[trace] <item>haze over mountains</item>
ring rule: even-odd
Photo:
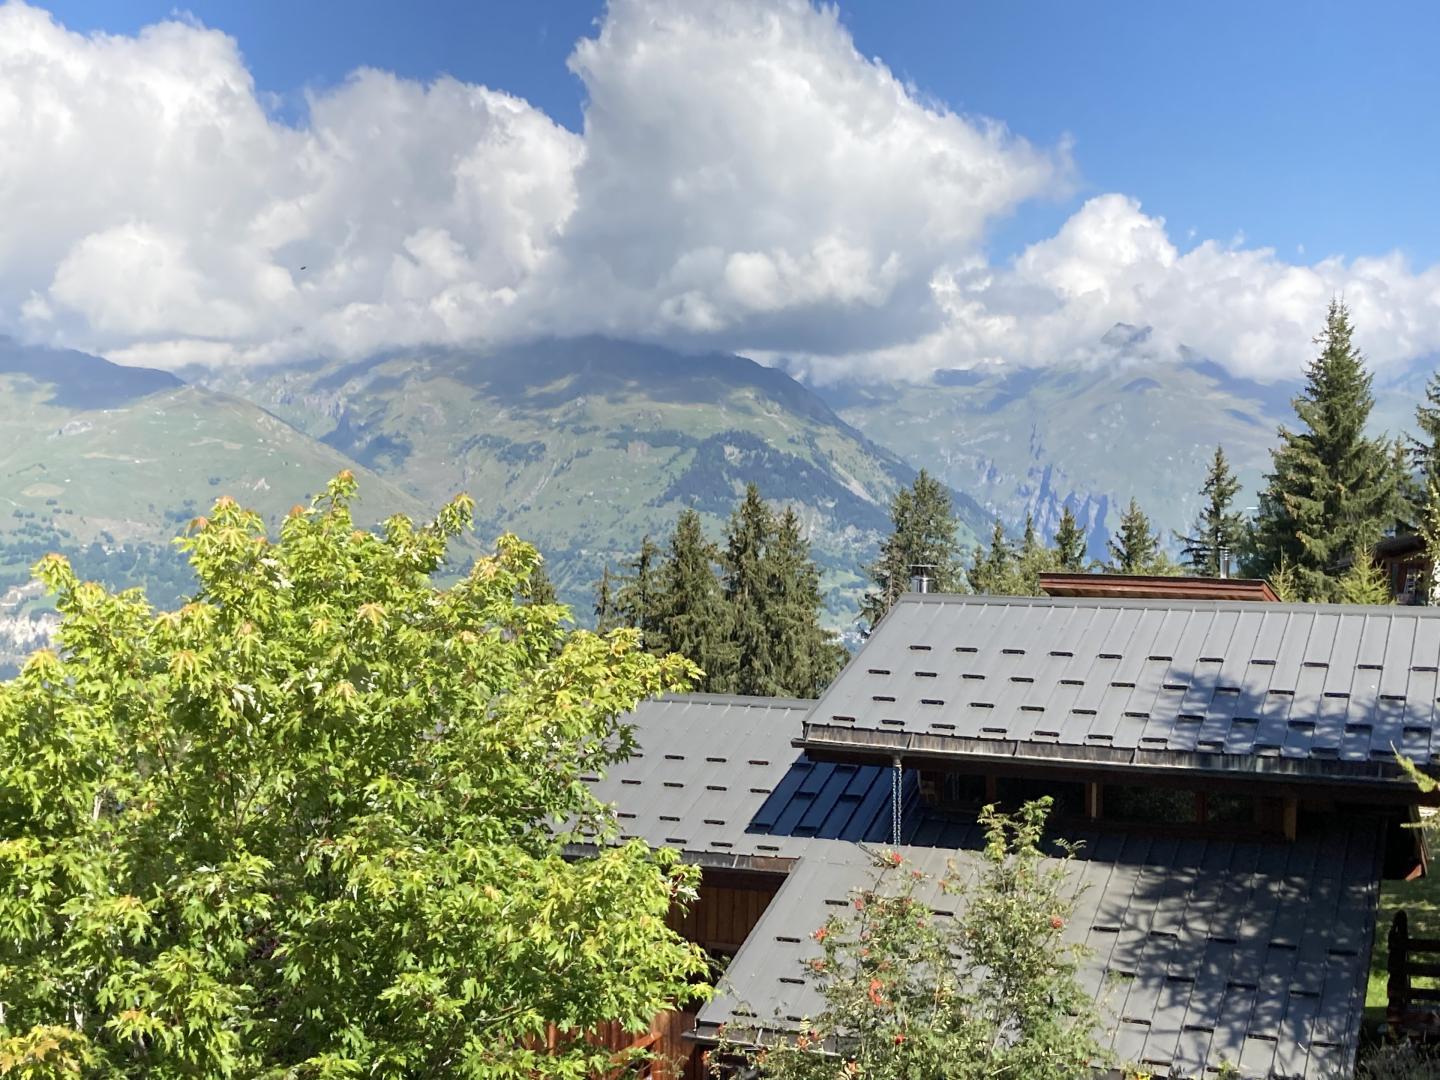
[[[366,360],[255,368],[186,368],[179,374],[115,365],[96,357],[0,340],[0,592],[25,584],[30,563],[55,548],[110,585],[146,584],[158,603],[172,603],[189,585],[188,573],[168,540],[221,493],[233,495],[275,520],[341,469],[353,469],[362,481],[361,519],[370,523],[396,511],[423,518],[461,489],[477,498],[477,544],[511,529],[540,546],[563,596],[587,619],[592,585],[604,566],[618,567],[645,535],[663,539],[681,507],[695,506],[716,537],[746,482],[755,481],[769,499],[799,508],[821,567],[833,626],[851,625],[869,561],[888,526],[888,500],[922,466],[952,487],[968,545],[986,534],[995,516],[1017,531],[1029,511],[1047,535],[1067,504],[1087,528],[1092,555],[1101,556],[1120,509],[1133,493],[1167,537],[1191,521],[1206,457],[1222,442],[1252,497],[1295,387],[1237,379],[1212,362],[1127,363],[1112,367],[943,371],[930,383],[844,383],[809,387],[781,370],[728,354],[685,355],[657,346],[590,337],[474,350],[440,348],[392,351]],[[1395,432],[1408,426],[1427,369],[1421,365],[1377,393],[1376,428]],[[14,595],[0,616],[22,616],[45,605],[30,592]]]

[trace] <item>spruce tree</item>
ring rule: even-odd
[[[770,612],[770,585],[766,555],[775,533],[774,515],[762,499],[757,486],[750,482],[740,504],[733,513],[729,523],[722,561],[724,598],[730,611],[731,641],[737,660],[736,668],[723,690],[742,695],[769,695],[777,684],[777,659],[772,650],[773,638],[768,627]]]
[[[1415,415],[1420,437],[1408,436],[1408,443],[1411,459],[1418,473],[1422,496],[1427,493],[1432,481],[1440,481],[1440,370],[1430,375],[1425,388],[1425,400],[1417,406]]]
[[[1279,601],[1286,603],[1295,603],[1300,602],[1300,598],[1295,574],[1293,568],[1286,557],[1282,557],[1280,562],[1268,579],[1268,583]]]
[[[1335,599],[1342,603],[1373,605],[1391,604],[1393,600],[1383,571],[1373,558],[1371,551],[1358,548],[1353,554],[1349,566],[1338,579]]]
[[[670,652],[661,624],[659,606],[661,592],[659,578],[661,550],[647,535],[642,538],[640,550],[628,566],[629,570],[616,594],[615,605],[621,624],[641,630],[645,648],[657,656]]]
[[[1006,585],[1011,575],[1015,556],[1007,539],[1002,522],[997,518],[993,525],[991,541],[988,550],[977,544],[974,550],[967,578],[972,591],[978,594],[1001,595],[1005,593]]]
[[[1437,578],[1437,573],[1440,569],[1440,477],[1433,477],[1427,482],[1425,502],[1418,529],[1425,543],[1425,558],[1429,565],[1424,598],[1425,604],[1433,604],[1440,600],[1440,582]]]
[[[601,578],[596,582],[594,611],[597,633],[604,634],[622,624],[615,597],[616,588],[614,576],[608,565],[603,568]]]
[[[768,583],[767,625],[771,635],[771,653],[774,658],[774,681],[764,692],[776,695],[806,698],[817,697],[836,675],[847,653],[819,622],[823,609],[819,572],[812,559],[799,519],[793,508],[787,508],[779,519],[765,558]]]
[[[1205,502],[1192,527],[1192,535],[1176,537],[1182,542],[1184,556],[1193,571],[1202,576],[1219,577],[1227,564],[1226,556],[1235,554],[1246,536],[1243,514],[1230,508],[1240,487],[1221,446],[1217,446],[1201,490]]]
[[[558,595],[553,583],[545,569],[545,565],[543,561],[536,564],[523,590],[522,600],[534,605],[554,605],[559,603]]]
[[[1062,510],[1061,518],[1055,536],[1055,553],[1056,569],[1062,572],[1071,573],[1083,572],[1085,568],[1086,538],[1070,508],[1066,505]]]
[[[1300,596],[1306,600],[1331,600],[1338,595],[1339,562],[1356,550],[1370,550],[1400,510],[1401,486],[1392,446],[1387,440],[1367,437],[1364,431],[1372,408],[1371,377],[1354,339],[1349,314],[1343,303],[1333,299],[1318,343],[1321,351],[1307,368],[1305,388],[1294,402],[1300,430],[1279,429],[1280,445],[1272,451],[1272,469],[1260,501],[1251,570],[1267,576],[1285,560],[1292,566]]]
[[[879,559],[866,570],[875,587],[862,600],[862,616],[872,629],[899,597],[910,588],[912,575],[918,567],[925,567],[935,592],[960,592],[964,575],[957,537],[957,526],[949,491],[922,468],[909,488],[900,488],[891,501],[892,533],[882,542]]]
[[[1164,571],[1168,560],[1161,560],[1159,535],[1153,531],[1149,519],[1140,508],[1136,499],[1132,497],[1113,538],[1106,543],[1111,557],[1106,567],[1107,572],[1119,574],[1150,574]]]
[[[660,628],[668,648],[697,664],[704,673],[698,689],[713,691],[729,685],[734,679],[735,656],[730,641],[730,619],[716,571],[720,552],[705,537],[699,515],[691,508],[680,514],[668,544],[668,552],[659,572],[659,594],[656,606]]]

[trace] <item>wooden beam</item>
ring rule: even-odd
[[[1285,838],[1290,841],[1296,840],[1298,831],[1298,798],[1288,797],[1284,800],[1283,813],[1283,822],[1282,827]]]
[[[1099,820],[1103,815],[1103,786],[1098,782],[1091,781],[1085,784],[1085,813],[1087,818],[1093,821]]]

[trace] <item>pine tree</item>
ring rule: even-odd
[[[777,684],[777,660],[772,649],[773,639],[767,624],[770,614],[770,584],[765,554],[775,534],[774,516],[760,496],[757,485],[747,484],[744,497],[730,519],[722,561],[724,598],[730,611],[731,640],[738,664],[724,691],[744,695],[769,695]]]
[[[969,585],[976,594],[1003,595],[1011,574],[1015,555],[1008,542],[1002,522],[997,518],[993,525],[991,541],[988,550],[977,545],[973,553],[968,575]]]
[[[1336,598],[1340,603],[1374,605],[1388,604],[1393,602],[1383,571],[1374,559],[1370,550],[1358,548],[1353,554],[1349,566],[1339,578],[1337,583]]]
[[[603,568],[601,578],[596,582],[594,611],[597,633],[604,634],[621,625],[622,621],[616,605],[615,594],[616,589],[614,576],[608,565]]]
[[[1429,569],[1424,603],[1433,604],[1440,600],[1440,475],[1432,478],[1427,482],[1425,503],[1418,530],[1425,543],[1425,554]]]
[[[1056,569],[1062,572],[1071,573],[1083,572],[1085,568],[1086,542],[1085,536],[1070,508],[1066,505],[1062,510],[1061,518],[1055,536],[1055,551]]]
[[[1265,491],[1261,494],[1251,571],[1269,575],[1285,558],[1293,568],[1299,593],[1306,600],[1328,600],[1337,597],[1340,560],[1358,550],[1370,550],[1401,510],[1402,492],[1391,442],[1366,436],[1365,429],[1373,404],[1371,375],[1366,371],[1345,306],[1336,299],[1330,304],[1325,327],[1317,341],[1322,350],[1307,368],[1305,389],[1293,403],[1302,428],[1296,432],[1281,426]]]
[[[1116,534],[1107,544],[1111,558],[1106,567],[1107,572],[1121,574],[1150,574],[1163,571],[1167,561],[1160,560],[1160,536],[1152,530],[1150,521],[1140,508],[1136,499],[1132,497],[1126,511],[1122,516]]]
[[[1428,493],[1431,481],[1440,481],[1440,370],[1430,375],[1425,388],[1425,400],[1417,406],[1415,414],[1420,437],[1408,436],[1408,445],[1412,462],[1418,472],[1421,492]]]
[[[1226,556],[1235,554],[1246,536],[1243,514],[1230,508],[1240,487],[1221,446],[1217,446],[1201,490],[1205,502],[1192,527],[1192,536],[1176,536],[1182,542],[1184,555],[1193,572],[1203,576],[1219,577],[1228,565]]]
[[[554,605],[559,603],[558,595],[553,583],[545,569],[545,565],[543,561],[537,563],[529,578],[524,591],[523,599],[527,602],[534,605]]]
[[[823,606],[820,588],[820,576],[803,535],[800,521],[793,508],[787,508],[780,518],[764,559],[768,581],[767,626],[771,634],[771,653],[774,658],[774,681],[764,692],[775,695],[806,698],[817,697],[836,675],[847,653],[819,622]]]
[[[660,585],[659,576],[661,550],[647,535],[642,538],[640,550],[628,566],[629,571],[615,595],[615,608],[622,624],[640,630],[646,649],[659,657],[670,652],[659,618]]]
[[[691,508],[680,514],[668,544],[668,552],[659,572],[659,594],[656,606],[660,629],[668,648],[697,664],[705,672],[698,689],[713,691],[731,683],[734,678],[735,657],[730,641],[730,619],[717,575],[718,549],[705,538],[699,515]]]
[[[1280,602],[1290,603],[1296,603],[1300,601],[1296,577],[1287,557],[1282,557],[1281,561],[1268,579],[1268,583]]]
[[[925,567],[936,592],[955,592],[961,589],[964,576],[956,533],[957,527],[949,491],[922,468],[910,487],[900,489],[891,501],[892,534],[881,543],[880,558],[866,570],[875,586],[862,600],[862,616],[872,629],[899,597],[909,589],[912,575],[918,567]]]

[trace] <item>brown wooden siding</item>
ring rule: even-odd
[[[700,945],[713,955],[729,957],[736,951],[757,923],[778,888],[778,884],[762,883],[738,885],[707,884],[700,885],[698,900],[686,912],[674,911],[669,925],[688,940]]]
[[[674,909],[669,920],[670,927],[688,940],[701,946],[716,959],[729,959],[754,928],[784,878],[777,876],[740,875],[724,871],[708,874],[699,889],[698,899],[688,910]],[[596,1080],[640,1080],[705,1080],[704,1052],[684,1037],[694,1026],[696,1011],[688,1009],[656,1015],[645,1032],[626,1032],[618,1022],[603,1024],[583,1036],[590,1043],[620,1053],[629,1049],[647,1049],[656,1060],[642,1069],[621,1070]],[[567,1036],[552,1030],[548,1042],[553,1048],[567,1041]]]

